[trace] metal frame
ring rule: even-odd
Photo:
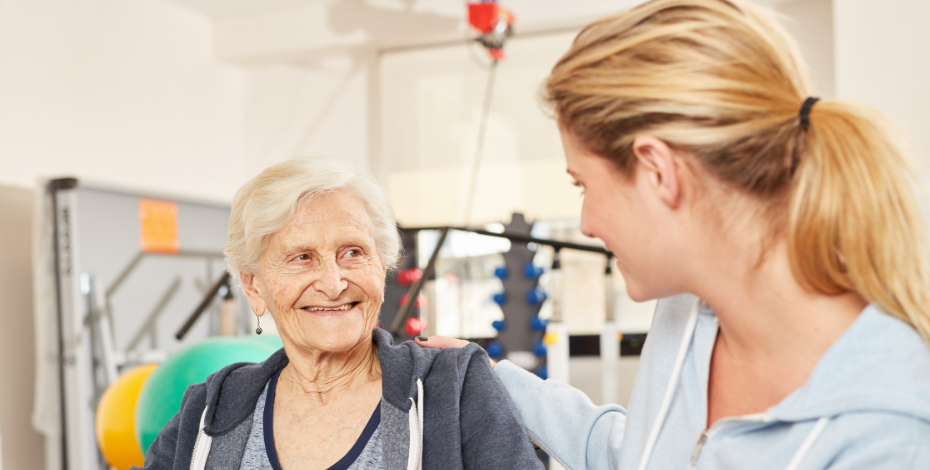
[[[121,269],[113,282],[103,290],[91,273],[80,272],[78,223],[80,208],[77,204],[77,190],[82,187],[95,190],[115,192],[111,190],[80,184],[74,177],[50,180],[46,188],[46,197],[50,197],[51,223],[51,239],[48,248],[52,250],[54,277],[57,350],[58,401],[61,435],[46,445],[46,455],[53,458],[47,461],[48,468],[71,470],[79,468],[108,468],[97,447],[92,425],[94,418],[93,407],[105,388],[117,378],[118,366],[127,364],[129,358],[115,350],[112,338],[110,301],[145,258],[156,256],[199,258],[208,260],[208,264],[223,256],[221,252],[183,250],[177,253],[168,254],[139,252]],[[132,345],[138,344],[150,332],[155,321],[178,290],[179,280],[175,279],[157,303],[133,338]],[[174,201],[212,207],[198,201],[166,197]],[[149,196],[129,191],[128,195],[143,197]]]

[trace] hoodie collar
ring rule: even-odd
[[[270,378],[290,362],[283,347],[260,364],[242,363],[222,369],[207,379],[207,414],[204,419],[206,434],[216,437],[229,432],[245,419],[250,418],[258,400]],[[377,347],[382,371],[382,381],[383,399],[399,409],[406,410],[411,407],[409,398],[417,398],[417,379],[425,377],[439,351],[434,349],[425,349],[411,342],[394,345],[391,334],[377,327],[372,334],[372,340]]]
[[[204,419],[204,430],[209,436],[217,437],[229,432],[245,419],[251,417],[258,399],[264,390],[266,384],[273,375],[284,368],[289,363],[285,350],[281,348],[262,363],[241,363],[226,367],[207,378],[207,413]],[[224,411],[217,414],[217,410]]]
[[[796,421],[857,411],[875,411],[908,414],[930,421],[930,348],[911,326],[869,304],[844,334],[832,345],[820,360],[805,384],[768,411],[775,419],[783,421]]]

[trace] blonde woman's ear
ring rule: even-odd
[[[655,137],[648,135],[642,135],[635,138],[632,148],[638,162],[640,171],[645,171],[649,180],[651,188],[656,196],[667,206],[673,209],[677,208],[680,203],[681,195],[681,168],[679,158],[673,149],[665,142]]]

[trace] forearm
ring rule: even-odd
[[[564,383],[553,380],[544,381],[508,361],[502,361],[495,366],[495,371],[516,404],[527,431],[540,446],[570,470],[603,469],[616,469],[619,464],[619,458],[626,420],[625,410],[617,405],[595,406],[584,393]]]

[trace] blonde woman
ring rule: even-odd
[[[876,112],[848,103],[812,98],[807,76],[794,44],[766,12],[741,0],[655,0],[588,26],[554,68],[545,88],[561,129],[568,171],[584,190],[581,231],[603,240],[616,259],[634,301],[676,296],[659,303],[627,412],[615,405],[596,407],[581,392],[559,382],[541,380],[504,360],[494,369],[516,401],[530,435],[568,469],[930,469],[930,308],[926,236],[913,196],[900,141]],[[434,337],[419,344],[434,347],[460,346],[458,340]]]

